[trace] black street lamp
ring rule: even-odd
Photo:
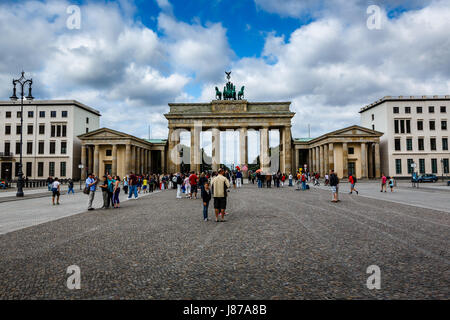
[[[17,190],[16,197],[24,197],[23,188],[24,183],[23,176],[22,166],[23,132],[23,110],[24,88],[26,84],[28,84],[29,92],[26,98],[28,100],[33,100],[34,98],[32,95],[32,79],[26,79],[24,76],[24,72],[22,71],[21,78],[17,79],[13,79],[13,95],[9,98],[13,101],[17,101],[19,99],[16,95],[16,85],[19,85],[21,102],[21,121],[20,144],[20,159],[18,171],[18,177]]]

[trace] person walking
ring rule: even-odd
[[[382,173],[381,182],[381,188],[380,192],[383,192],[383,189],[385,193],[386,191],[386,185],[387,179],[385,175],[383,174],[385,173]]]
[[[216,222],[222,221],[223,222],[225,221],[224,216],[225,216],[226,202],[226,195],[227,189],[231,187],[229,180],[224,177],[224,171],[221,167],[219,170],[219,174],[211,182],[214,200],[214,207],[216,219]],[[219,215],[221,215],[223,219],[219,220]]]
[[[89,192],[88,205],[88,210],[94,210],[94,208],[92,206],[93,201],[95,196],[96,186],[96,185],[98,182],[97,176],[96,178],[93,173],[89,173],[88,177],[85,182],[87,188]]]
[[[237,188],[241,188],[243,176],[241,171],[239,169],[236,174],[236,184]]]
[[[334,170],[330,170],[330,185],[332,193],[332,202],[338,202],[338,188],[339,180],[337,176],[334,172]]]
[[[54,179],[50,176],[49,176],[46,181],[48,187],[48,191],[51,191],[53,180]]]
[[[128,199],[131,199],[133,194],[135,199],[138,199],[138,192],[137,188],[138,182],[138,177],[132,172],[130,172],[129,177],[129,182],[128,180],[129,188],[129,192]]]
[[[74,194],[74,183],[72,179],[69,179],[68,182],[68,194],[67,192],[68,196],[72,191],[72,194]]]
[[[60,191],[60,182],[59,182],[57,177],[55,177],[53,181],[51,186],[52,194],[52,204],[55,205],[55,196],[57,200],[56,204],[59,205]]]
[[[203,218],[205,222],[208,221],[208,211],[209,203],[211,199],[211,191],[209,187],[209,183],[207,182],[205,182],[202,189],[201,190],[201,195],[203,203]]]
[[[109,186],[108,181],[108,177],[105,175],[104,174],[102,184],[98,187],[100,187],[102,191],[103,205],[101,208],[102,209],[109,209],[109,208],[111,201],[110,193],[108,189]]]
[[[353,174],[352,173],[349,177],[348,182],[349,180],[350,186],[350,193],[351,195],[354,190],[358,196],[359,193],[358,192],[355,188],[356,180],[357,182],[356,176],[355,178]]]
[[[191,190],[190,193],[190,198],[193,199],[197,199],[197,186],[198,176],[194,173],[196,172],[192,171],[190,176],[189,177],[189,182]]]
[[[393,177],[389,177],[389,185],[391,192],[394,192],[394,179]]]
[[[301,176],[302,190],[305,191],[306,189],[306,180],[307,180],[305,172],[304,174],[303,172]]]
[[[289,179],[289,187],[292,187],[293,186],[292,181],[293,183],[293,174],[292,176],[291,172],[289,172],[288,181]]]
[[[128,176],[125,176],[123,180],[123,187],[125,195],[128,195]]]
[[[114,176],[113,178],[114,182],[113,199],[113,207],[116,208],[120,208],[120,202],[119,198],[120,192],[120,181],[121,181],[119,176]]]

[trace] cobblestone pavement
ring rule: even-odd
[[[233,190],[230,195],[227,222],[202,221],[201,200],[175,199],[175,192],[171,190],[124,203],[122,209],[87,212],[16,231],[0,236],[0,299],[39,299],[43,298],[72,299],[86,298],[99,299],[309,299],[450,299],[450,278],[449,274],[450,254],[450,217],[448,213],[353,195],[341,194],[341,203],[331,203],[329,191],[318,189],[302,192],[287,187],[280,189],[258,189],[253,186],[246,186],[238,191]],[[81,270],[81,290],[68,290],[66,268],[71,265],[78,265]],[[371,265],[378,265],[381,270],[381,290],[369,290],[366,286],[368,275],[365,270]]]

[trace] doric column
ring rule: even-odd
[[[86,180],[86,159],[87,147],[86,145],[82,145],[81,154],[81,163],[83,167],[81,170],[81,180]]]
[[[361,178],[368,178],[368,169],[367,156],[366,143],[361,143]]]
[[[191,171],[199,172],[200,170],[201,159],[200,154],[200,137],[201,127],[195,125],[191,127],[191,135],[190,156],[190,164]]]
[[[285,126],[283,129],[284,132],[283,137],[283,141],[284,167],[284,172],[287,173],[291,172],[292,168],[292,157],[291,130],[291,126],[289,125],[290,126]]]
[[[92,146],[88,146],[87,148],[88,158],[88,169],[89,173],[93,173],[94,172],[94,168],[93,164],[94,158]]]
[[[379,142],[376,142],[375,145],[375,178],[380,178],[381,176],[380,158],[380,147]]]
[[[334,147],[333,143],[329,143],[328,146],[328,157],[329,155],[328,162],[329,170],[334,170]]]
[[[324,147],[322,144],[319,148],[319,161],[320,165],[319,170],[319,174],[320,176],[324,176]]]
[[[167,172],[164,171],[166,171],[165,164],[166,159],[165,154],[165,150],[163,149],[160,154],[161,156],[161,170],[163,174]]]
[[[112,165],[111,172],[112,170],[112,175],[117,175],[117,145],[115,144],[113,144],[112,149]]]
[[[243,166],[248,164],[247,144],[247,127],[241,127],[239,130],[239,154],[240,161],[241,170]],[[243,172],[245,179],[247,176],[248,170],[247,172]]]
[[[261,168],[263,171],[263,173],[267,173],[270,171],[270,167],[269,146],[269,132],[268,127],[263,127],[265,128],[260,129],[260,162]]]
[[[142,148],[141,147],[140,154],[140,170],[141,174],[147,173],[145,171],[145,154],[146,150]]]
[[[131,156],[130,165],[131,169],[130,170],[134,173],[136,173],[136,146],[132,145],[131,148]]]
[[[320,171],[320,147],[316,147],[315,149],[316,157],[316,161],[315,172],[318,173],[316,172]]]
[[[217,171],[219,169],[220,165],[220,130],[217,128],[213,128],[212,131],[212,169],[213,171]]]
[[[374,144],[370,143],[368,145],[368,176],[369,178],[373,178],[374,176],[374,171],[373,154],[374,154],[373,149],[373,145]]]
[[[169,134],[168,139],[169,137],[168,146],[168,157],[167,162],[168,166],[168,170],[172,173],[180,172],[180,166],[181,162],[180,155],[181,148],[180,143],[180,129],[178,129],[174,127],[169,127]]]
[[[128,142],[125,147],[125,175],[130,174],[128,173],[132,170],[131,167],[131,160],[130,162],[131,154],[131,146]]]
[[[344,142],[343,144],[342,142],[342,147],[343,171],[343,178],[347,178],[348,176],[348,146],[346,142]]]
[[[316,149],[314,146],[312,149],[311,147],[312,159],[312,165],[310,169],[311,173],[314,173],[316,170]]]
[[[136,146],[135,147],[135,153],[134,164],[135,170],[137,174],[140,174],[140,162],[139,164],[140,156],[140,148]]]
[[[328,148],[328,144],[326,144],[323,146],[324,150],[324,157],[323,155],[324,161],[324,168],[323,175],[328,174],[329,170],[329,163]]]
[[[312,171],[313,160],[311,159],[313,158],[312,153],[312,148],[309,148],[308,151],[308,167],[307,167],[309,171]]]
[[[96,144],[94,148],[94,171],[95,175],[100,176],[99,167],[99,145]]]
[[[293,146],[294,158],[294,166],[291,171],[291,173],[297,172],[297,171],[302,164],[299,163],[299,150],[294,147],[296,146]],[[289,174],[289,172],[286,172],[286,174]]]

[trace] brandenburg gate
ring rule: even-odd
[[[191,170],[200,171],[201,158],[200,135],[201,131],[212,130],[212,170],[218,170],[220,163],[220,130],[238,130],[240,155],[239,161],[241,165],[248,164],[248,142],[247,133],[248,129],[260,130],[260,166],[263,172],[270,173],[269,142],[269,130],[276,129],[280,130],[280,172],[290,172],[293,164],[292,153],[291,120],[296,113],[290,111],[290,102],[249,102],[245,100],[229,100],[213,100],[209,103],[169,103],[170,110],[165,116],[168,121],[169,132],[168,141],[168,167],[170,172],[180,172],[180,166],[181,162],[179,150],[180,142],[180,132],[189,131],[191,135],[190,151],[190,158]],[[243,94],[243,87],[239,95],[239,99]],[[226,97],[224,88],[224,99],[228,98]]]

